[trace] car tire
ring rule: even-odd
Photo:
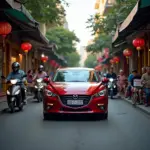
[[[108,118],[108,112],[104,114],[103,115],[103,120],[107,120]]]
[[[43,114],[43,120],[49,120],[49,115],[47,114]]]

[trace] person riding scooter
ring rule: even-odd
[[[40,65],[38,69],[38,73],[34,76],[33,81],[37,80],[35,79],[40,79],[40,78],[44,79],[47,75],[47,74],[44,70],[44,66],[42,65]],[[37,90],[36,89],[34,93],[35,93],[34,99],[35,97],[36,99]]]
[[[20,70],[20,64],[18,62],[14,62],[12,65],[12,72],[7,76],[6,81],[7,82],[11,80],[9,79],[18,79],[21,83],[20,82],[21,86],[20,84],[21,88],[22,98],[24,104],[27,104],[25,90],[25,84],[24,84],[26,80],[24,80],[26,79],[22,77],[25,76],[25,72],[22,70]]]

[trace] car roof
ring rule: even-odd
[[[60,68],[56,70],[61,70],[59,71],[63,70],[61,71],[66,70],[83,70],[94,71],[96,69],[92,68],[80,67],[68,67],[64,68]]]

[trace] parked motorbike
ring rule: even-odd
[[[38,101],[39,102],[43,101],[43,90],[44,86],[43,79],[41,78],[37,79],[36,78],[36,82],[34,88],[35,86],[35,93],[36,93],[35,97]]]
[[[20,86],[23,81],[21,81],[17,79],[12,79],[9,81],[7,82],[11,84],[10,85],[7,90],[7,103],[11,113],[14,113],[15,111],[16,106],[21,112],[23,109],[24,104],[22,98],[21,86]],[[22,77],[22,79],[27,76],[25,75]],[[4,75],[3,77],[2,75],[2,79],[5,79]]]
[[[117,87],[116,80],[115,80],[112,78],[110,78],[108,84],[108,94],[111,98],[112,100],[114,96],[117,95],[118,91]]]

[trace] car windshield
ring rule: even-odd
[[[98,82],[98,77],[96,76],[96,72],[94,70],[90,71],[92,70],[88,71],[90,70],[59,70],[55,75],[53,79],[54,82]]]

